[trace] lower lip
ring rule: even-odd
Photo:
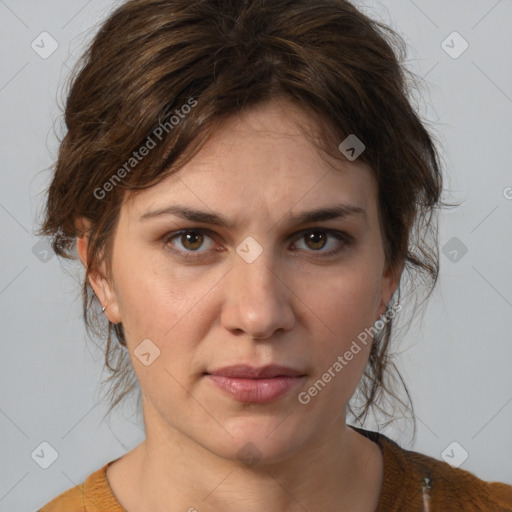
[[[294,387],[301,383],[304,377],[290,377],[282,376],[271,378],[254,379],[248,378],[235,378],[217,375],[212,375],[208,374],[207,377],[217,386],[226,392],[238,401],[246,403],[265,403],[274,401],[282,397]]]

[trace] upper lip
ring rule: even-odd
[[[304,375],[304,372],[282,365],[271,364],[263,367],[255,367],[248,365],[235,365],[224,367],[219,369],[206,372],[207,374],[223,376],[234,378],[271,378],[281,376],[295,377]]]

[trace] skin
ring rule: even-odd
[[[107,477],[117,500],[130,512],[181,510],[265,511],[333,510],[374,511],[378,503],[383,475],[382,455],[378,446],[346,426],[345,410],[360,381],[369,357],[370,344],[360,344],[362,350],[305,406],[298,401],[298,392],[307,391],[352,343],[383,314],[399,282],[400,272],[386,266],[377,206],[377,184],[370,168],[362,163],[328,159],[300,129],[314,122],[294,105],[282,100],[263,104],[230,118],[185,167],[159,184],[125,200],[114,236],[111,281],[102,267],[89,279],[111,323],[123,322],[132,363],[142,391],[146,439],[109,468]],[[274,402],[259,404],[238,402],[210,383],[205,371],[241,362],[258,366],[274,363],[300,368],[306,375],[301,385]],[[177,204],[222,214],[237,224],[230,228],[181,219],[170,215],[141,220],[142,213]],[[357,215],[300,225],[289,223],[289,214],[342,203],[364,207],[366,218]],[[148,337],[161,353],[148,367],[133,354],[138,345]],[[250,235],[264,251],[250,264],[237,254],[236,248]],[[321,237],[327,228],[349,234],[353,240],[348,245],[331,236],[313,242],[299,232],[314,228]],[[199,241],[180,236],[164,239],[180,229],[209,229]],[[259,461],[248,466],[236,454],[251,442]],[[77,239],[81,261],[86,264],[87,237]],[[341,249],[335,256],[322,257],[329,249]],[[185,260],[183,253],[196,255],[196,260]]]

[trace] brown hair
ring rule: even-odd
[[[429,297],[438,277],[437,215],[442,187],[440,160],[432,138],[414,108],[411,92],[417,77],[404,68],[405,42],[390,28],[366,16],[345,0],[131,0],[118,7],[105,21],[74,69],[64,111],[67,132],[60,144],[40,235],[50,236],[55,254],[65,258],[75,258],[76,237],[85,234],[79,230],[77,220],[84,217],[90,222],[88,263],[83,284],[83,314],[87,330],[100,338],[106,334],[105,363],[112,374],[106,382],[112,381],[109,413],[137,384],[126,349],[112,342],[112,331],[120,344],[126,346],[122,324],[108,324],[104,333],[98,302],[87,278],[101,260],[110,265],[112,235],[126,191],[136,192],[153,186],[189,160],[227,116],[265,101],[285,97],[309,113],[322,132],[321,149],[344,160],[336,146],[352,133],[367,146],[359,158],[373,169],[378,185],[378,202],[387,263],[397,269],[402,264],[412,281],[427,285]],[[388,353],[393,325],[391,318],[375,336],[367,366],[358,389],[366,400],[362,411],[355,420],[365,419],[370,407],[377,407],[384,391],[402,403],[386,382],[387,369],[396,371],[412,404],[409,393]],[[139,148],[150,145],[149,138],[154,144],[142,159],[133,157]],[[404,279],[403,274],[397,294],[399,301]]]

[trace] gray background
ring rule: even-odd
[[[397,346],[399,368],[410,390],[418,421],[418,434],[414,445],[409,432],[392,425],[381,431],[406,447],[440,459],[453,441],[459,443],[449,455],[458,458],[464,448],[470,456],[459,466],[484,479],[512,483],[512,264],[511,216],[512,212],[512,57],[512,1],[508,0],[388,0],[379,2],[357,2],[363,10],[396,28],[409,45],[408,67],[427,80],[419,106],[444,148],[446,184],[452,192],[444,199],[464,201],[460,207],[441,215],[440,243],[447,254],[441,253],[441,277],[421,324],[416,321]],[[92,29],[114,5],[108,0],[27,1],[0,0],[1,73],[0,78],[0,103],[2,108],[0,213],[1,231],[0,299],[2,344],[0,417],[1,449],[0,512],[32,511],[85,478],[108,461],[120,456],[144,439],[140,419],[132,416],[129,408],[112,416],[110,422],[102,421],[105,405],[98,402],[103,356],[91,343],[86,343],[77,282],[66,273],[80,269],[45,254],[32,232],[50,174],[44,170],[53,162],[57,148],[54,131],[63,134],[58,105],[63,103],[61,87]],[[441,43],[455,30],[470,44],[467,50],[455,59],[446,53]],[[45,30],[58,42],[58,49],[44,59],[30,45]],[[45,470],[31,456],[43,441],[49,443],[59,457]],[[446,40],[452,54],[460,52],[462,40],[451,37]]]

